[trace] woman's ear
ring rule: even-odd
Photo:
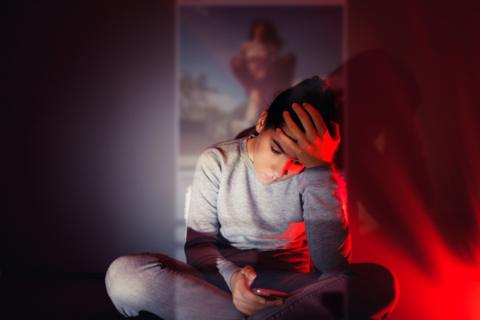
[[[265,126],[265,124],[268,113],[265,109],[262,113],[261,113],[256,125],[256,130],[259,134],[262,131]]]

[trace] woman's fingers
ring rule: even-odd
[[[237,306],[239,310],[246,314],[250,315],[262,309],[273,306],[278,306],[283,304],[283,300],[279,298],[279,299],[272,300],[270,301],[266,299],[256,295],[251,292],[246,294],[238,301]],[[249,295],[252,294],[253,296]]]
[[[302,153],[302,149],[298,143],[294,141],[284,132],[282,128],[276,128],[276,131],[278,135],[278,139],[280,143],[284,146],[285,151],[288,153],[292,153],[297,156]]]
[[[253,281],[256,277],[255,269],[251,266],[246,266],[240,270],[238,274],[238,279],[236,283],[234,295],[234,303],[237,309],[243,313],[249,315],[251,315],[260,310],[267,307],[280,305],[284,302],[280,299],[276,299],[269,302],[267,299],[252,292],[250,286]]]
[[[256,274],[253,267],[247,266],[240,270],[240,274],[241,278],[238,287],[241,298],[248,301],[255,303],[264,304],[266,301],[266,299],[255,294],[251,291],[250,287],[251,283],[256,276]]]
[[[283,117],[287,126],[292,133],[293,138],[297,139],[298,145],[305,146],[314,141],[320,132],[320,137],[323,137],[324,134],[328,133],[328,128],[320,112],[310,104],[306,102],[302,104],[303,108],[297,103],[295,103],[291,106],[299,118],[302,124],[305,129],[305,133],[296,125],[288,111],[283,111]],[[332,121],[331,122],[335,129],[336,139],[334,136],[334,141],[340,137],[338,125]]]
[[[248,265],[241,269],[240,273],[244,274],[246,276],[248,285],[250,287],[256,277],[256,273],[253,267],[249,265]]]
[[[253,293],[250,289],[250,288],[245,286],[241,288],[241,295],[242,299],[252,304],[264,305],[267,301],[266,299]]]
[[[303,107],[308,111],[311,116],[315,126],[322,136],[328,131],[327,127],[319,111],[314,108],[313,106],[308,103],[303,103]]]
[[[287,126],[290,130],[292,134],[293,138],[297,139],[297,143],[303,146],[308,144],[308,139],[307,137],[294,122],[289,112],[288,111],[284,111],[282,115]],[[300,108],[299,105],[298,108]],[[294,111],[296,107],[295,106]]]
[[[334,140],[336,140],[334,141],[340,140],[340,128],[338,124],[333,121],[330,121],[330,122],[334,128],[334,134],[332,138]]]
[[[299,118],[302,124],[305,129],[305,133],[306,137],[310,142],[314,140],[315,136],[317,135],[317,131],[309,116],[305,110],[305,109],[301,107],[298,103],[293,103],[292,107]]]

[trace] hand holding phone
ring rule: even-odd
[[[268,300],[275,300],[279,298],[283,299],[289,297],[289,293],[284,292],[280,291],[262,288],[253,288],[252,291],[257,295],[264,297]]]
[[[266,295],[265,297],[255,293],[251,287],[251,285],[256,277],[256,272],[252,266],[247,265],[240,270],[233,273],[230,281],[232,290],[232,301],[236,308],[245,315],[251,315],[263,309],[275,306],[283,305],[283,299],[275,297],[269,297],[267,292],[261,289],[258,293]]]

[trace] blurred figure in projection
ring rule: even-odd
[[[283,45],[283,41],[279,36],[276,28],[273,23],[268,20],[263,19],[253,20],[250,29],[248,42],[243,43],[238,54],[231,59],[231,67],[233,72],[244,88],[248,99],[245,115],[243,119],[237,119],[232,122],[232,132],[237,132],[254,124],[263,110],[264,110],[277,92],[290,86],[292,81],[295,63],[295,56],[291,53],[281,55],[281,50]]]

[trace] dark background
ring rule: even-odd
[[[39,313],[61,308],[65,312],[80,309],[89,313],[84,318],[108,318],[111,310],[102,288],[102,275],[114,257],[131,252],[154,251],[174,255],[175,165],[176,149],[174,131],[174,3],[170,1],[90,2],[31,1],[6,4],[4,61],[7,78],[3,85],[5,101],[2,105],[4,132],[2,159],[4,196],[1,213],[1,248],[2,292],[18,304],[7,304],[17,318],[24,318],[16,311],[34,306]],[[478,8],[474,1],[409,1],[351,0],[348,5],[348,57],[376,48],[395,55],[412,73],[422,96],[422,105],[414,114],[420,125],[422,147],[407,149],[413,155],[421,152],[429,183],[427,193],[432,194],[426,210],[409,210],[404,217],[409,222],[422,221],[421,228],[409,231],[408,226],[376,219],[384,229],[405,231],[379,234],[383,241],[375,242],[383,256],[375,255],[375,243],[360,239],[363,233],[353,230],[358,240],[354,248],[357,259],[382,261],[398,274],[403,290],[394,319],[453,319],[459,311],[462,319],[476,319],[480,312],[474,301],[480,298],[480,280],[474,271],[479,269],[478,224],[480,219],[479,122],[479,48]],[[78,291],[51,285],[54,278],[71,279],[72,275],[85,276],[78,288],[96,278],[92,287],[82,286],[84,296],[79,298]],[[402,192],[389,194],[400,207],[410,196]],[[68,300],[52,304],[49,300],[38,302],[48,292]],[[67,298],[93,300],[87,309]],[[407,167],[408,175],[422,174],[417,167]],[[348,147],[348,137],[356,134],[347,130],[345,138]],[[401,257],[404,264],[396,263],[395,257]],[[433,237],[423,226],[435,231]],[[57,318],[70,318],[59,312]],[[46,280],[35,286],[37,278]],[[403,132],[394,131],[399,139]]]
[[[45,1],[14,5],[9,27],[13,35],[13,50],[7,59],[14,72],[8,84],[9,93],[13,95],[13,104],[7,104],[8,150],[5,154],[10,161],[5,171],[8,177],[8,209],[2,212],[2,235],[5,239],[1,262],[5,270],[26,271],[63,271],[102,272],[113,257],[130,251],[153,250],[172,252],[172,225],[174,218],[174,168],[175,164],[174,121],[174,5],[170,1],[110,3]]]

